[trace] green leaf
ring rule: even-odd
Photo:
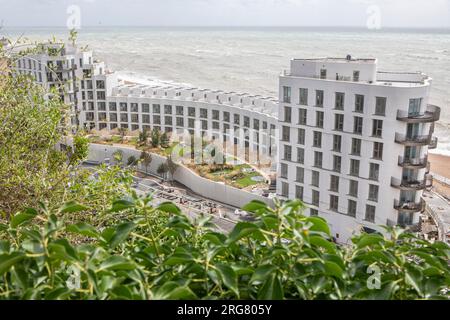
[[[276,271],[277,268],[275,266],[271,265],[261,265],[263,266],[259,266],[255,271],[250,281],[250,283],[257,282],[262,282],[268,278],[272,273]]]
[[[48,246],[50,253],[50,257],[54,259],[56,258],[61,259],[67,261],[74,261],[78,260],[78,256],[76,251],[75,250],[67,240],[68,239],[58,239],[58,240],[51,242]]]
[[[63,213],[72,213],[77,212],[84,211],[88,209],[86,206],[79,204],[73,201],[70,201],[65,204],[60,208],[60,212]]]
[[[232,243],[237,241],[242,238],[247,236],[255,232],[259,231],[258,227],[255,224],[246,222],[239,222],[234,228],[230,234],[229,233],[229,237],[227,241],[228,243]]]
[[[136,267],[136,265],[126,258],[121,256],[111,256],[101,263],[98,270],[96,271],[111,270],[134,270]]]
[[[273,274],[268,278],[267,278],[264,284],[260,289],[258,293],[258,300],[281,300],[285,297],[284,296],[283,288],[279,279],[275,274]]]
[[[163,212],[175,214],[181,214],[181,210],[174,204],[171,202],[163,202],[165,203],[161,203],[156,209]]]
[[[184,264],[193,262],[195,260],[194,259],[191,253],[182,248],[177,248],[174,253],[174,254],[169,257],[164,263],[166,265],[172,265],[170,266]]]
[[[421,287],[422,276],[421,271],[414,268],[407,268],[406,272],[405,273],[405,281],[414,288],[417,293],[422,297],[424,296]]]
[[[234,292],[239,299],[238,279],[237,275],[234,270],[230,266],[223,264],[216,264],[215,266],[218,274],[225,286]]]
[[[0,255],[0,276],[7,272],[13,265],[19,262],[25,258],[25,254],[20,252],[14,252],[10,254],[4,254]]]
[[[330,236],[331,236],[331,233],[329,227],[327,223],[323,218],[317,217],[309,217],[305,220],[308,222],[312,223],[312,225],[310,228],[311,231],[322,232]]]
[[[186,286],[182,286],[184,287],[178,287],[173,290],[167,295],[166,300],[193,300],[198,299],[194,292],[188,287]]]
[[[367,246],[373,246],[373,245],[382,243],[385,240],[384,237],[378,234],[363,234],[359,239],[359,240],[357,243],[357,248],[359,249],[363,248]]]
[[[85,223],[77,223],[79,224],[70,225],[66,227],[66,230],[72,233],[73,233],[93,238],[97,238],[100,236],[96,229],[92,226]]]
[[[331,253],[335,253],[336,251],[336,245],[328,240],[323,238],[323,237],[315,235],[311,236],[310,236],[309,240],[311,244],[317,247],[319,247],[324,248],[327,252]]]
[[[331,261],[325,261],[324,265],[325,269],[325,274],[331,276],[337,277],[342,279],[343,275],[343,271],[341,267],[336,263]]]
[[[122,242],[128,238],[129,234],[133,231],[136,226],[134,223],[130,222],[126,222],[126,223],[121,224],[114,229],[114,232],[111,238],[108,242],[111,248],[113,249]]]
[[[17,214],[13,216],[10,222],[11,229],[12,228],[16,228],[21,225],[30,221],[36,217],[37,216],[37,212],[29,211],[28,210]]]
[[[46,294],[45,299],[46,300],[62,300],[66,299],[70,296],[71,292],[71,290],[67,288],[58,288],[56,289],[55,289]]]
[[[253,212],[256,213],[260,212],[264,212],[268,210],[268,208],[267,204],[261,201],[255,200],[253,200],[248,204],[243,207],[242,210],[249,212]]]
[[[120,200],[114,201],[112,207],[112,208],[108,211],[112,213],[116,212],[120,212],[135,207],[135,203],[134,202],[129,200],[122,199]]]

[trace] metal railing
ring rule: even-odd
[[[394,203],[394,209],[401,211],[418,212],[423,211],[424,207],[424,202],[422,199],[420,202],[416,202],[406,201],[395,200]]]
[[[427,174],[423,180],[415,180],[399,179],[392,177],[391,180],[391,186],[394,188],[402,190],[408,190],[412,191],[417,190],[423,190],[432,186],[432,183],[433,179],[431,175]]]
[[[416,158],[411,158],[407,157],[399,156],[398,161],[398,165],[405,168],[414,168],[418,169],[422,168],[426,168],[428,164],[428,157]]]
[[[428,145],[430,144],[432,140],[432,136],[431,134],[425,135],[419,135],[409,136],[405,134],[396,133],[395,138],[395,142],[401,144],[409,146]]]
[[[426,110],[425,112],[413,113],[408,112],[410,111],[398,110],[397,115],[397,120],[406,122],[411,123],[419,123],[434,122],[439,120],[440,118],[440,114],[441,110],[438,106],[432,105],[428,105]]]

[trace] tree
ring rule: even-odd
[[[166,177],[165,176],[169,169],[168,168],[167,163],[162,163],[158,166],[157,171],[157,173],[162,176],[165,181]]]
[[[166,164],[168,172],[170,172],[171,176],[171,182],[173,182],[173,177],[175,173],[178,168],[178,164],[177,164],[173,161],[171,156],[170,155],[167,159]]]
[[[169,138],[167,133],[165,132],[164,131],[161,135],[160,142],[161,147],[166,148],[169,146],[170,139]]]
[[[74,47],[76,44],[77,39],[78,35],[78,31],[77,33],[76,29],[71,29],[70,32],[69,36],[69,40],[72,44]]]
[[[154,128],[152,131],[151,136],[151,141],[152,147],[156,148],[160,146],[161,140],[160,142],[161,135],[160,131],[158,129]]]
[[[119,127],[118,130],[119,134],[121,138],[121,143],[125,142],[124,141],[124,139],[128,131],[128,129],[123,127]]]
[[[140,154],[140,159],[145,168],[145,172],[147,173],[148,171],[148,167],[151,163],[153,159],[151,154],[145,151],[142,151],[141,156]]]
[[[142,145],[147,145],[147,141],[149,137],[148,131],[145,128],[143,131],[139,133],[139,135],[138,142]]]
[[[134,166],[136,164],[137,160],[135,156],[131,155],[132,156],[128,157],[127,161],[127,165],[130,166]]]
[[[87,158],[89,151],[89,139],[86,137],[80,134],[76,134],[73,138],[73,147],[69,156],[69,164],[73,166],[74,166],[85,160]]]
[[[116,150],[113,154],[113,159],[115,160],[116,164],[121,165],[123,161],[123,151],[119,150]]]

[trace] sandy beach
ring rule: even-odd
[[[429,160],[431,164],[431,173],[437,175],[450,179],[450,157],[441,155],[433,154],[429,153]],[[444,184],[440,182],[435,178],[433,184],[435,190],[443,195],[448,198],[450,198],[450,186]]]

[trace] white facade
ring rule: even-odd
[[[330,58],[306,60],[296,59],[291,61],[291,70],[280,76],[280,94],[279,123],[280,129],[278,194],[286,198],[301,198],[311,207],[310,214],[320,216],[328,220],[337,241],[345,243],[351,235],[360,231],[362,226],[369,230],[383,231],[378,225],[414,225],[418,220],[418,212],[422,210],[421,193],[431,182],[427,157],[429,146],[436,143],[433,137],[433,122],[439,118],[439,108],[428,105],[431,78],[419,73],[389,73],[377,72],[377,61],[373,59],[356,60],[349,57],[345,59]]]

